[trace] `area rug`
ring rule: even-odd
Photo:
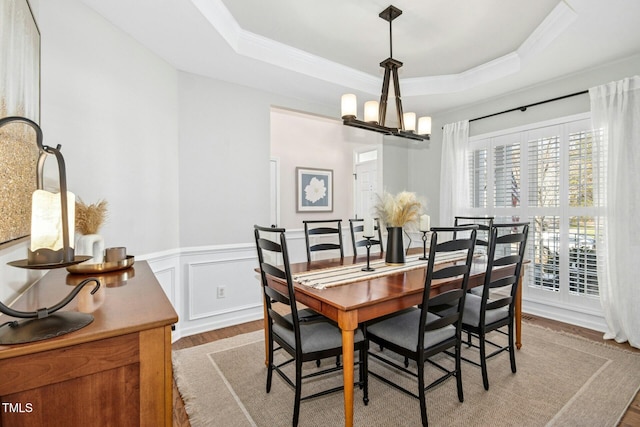
[[[517,352],[517,374],[511,374],[508,353],[503,353],[491,359],[488,364],[490,391],[484,391],[480,369],[468,363],[463,363],[464,403],[458,401],[454,378],[427,392],[427,411],[431,426],[616,426],[640,387],[640,355],[575,336],[523,323],[523,348]],[[274,374],[271,393],[265,391],[266,374],[263,331],[258,331],[174,352],[173,357],[175,378],[192,427],[207,426],[291,426],[293,407],[293,390],[278,376]],[[361,390],[356,387],[354,394],[354,426],[416,426],[421,424],[418,400],[408,396],[370,376],[369,405],[363,405]],[[344,424],[343,397],[342,392],[302,402],[299,426],[339,426]],[[417,389],[417,384],[370,359],[370,369]],[[342,382],[339,373],[332,377],[303,385],[303,395]],[[465,349],[469,357],[477,357],[477,350]],[[307,370],[315,370],[315,363],[308,363]],[[326,359],[322,364],[335,363]]]

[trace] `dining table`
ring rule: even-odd
[[[368,260],[366,254],[350,257],[314,260],[307,262],[291,263],[290,268],[294,283],[296,301],[336,322],[341,331],[342,339],[345,426],[351,427],[353,423],[354,377],[354,332],[360,324],[387,315],[421,304],[425,283],[427,261],[414,263],[414,267],[390,268],[377,267],[380,271],[353,277],[338,278],[329,286],[325,287],[312,283],[309,278],[319,272],[340,272],[344,270],[358,270],[369,262],[373,267],[386,265],[384,261],[385,253],[373,253]],[[486,271],[486,255],[480,254],[474,257],[468,285],[471,288],[483,285]],[[515,304],[516,348],[521,349],[521,300],[523,267],[521,274]],[[431,296],[439,294],[455,287],[461,278],[434,280],[431,285]],[[492,274],[496,278],[513,274],[513,266],[495,267]],[[286,283],[280,279],[267,275],[270,285],[280,289],[286,293]],[[448,259],[436,260],[435,270],[460,261]],[[407,253],[417,259],[423,252],[423,248],[410,248]],[[265,323],[265,345],[268,339],[267,327]],[[269,363],[267,350],[265,347],[265,363]]]

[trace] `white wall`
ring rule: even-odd
[[[101,231],[107,246],[126,246],[130,254],[141,254],[177,247],[178,243],[178,130],[177,71],[77,0],[33,1],[37,21],[41,32],[41,122],[45,145],[61,145],[67,168],[68,188],[89,204],[104,198],[109,203],[107,223]],[[0,298],[5,302],[34,278],[33,273],[6,266],[6,261],[26,258],[27,242],[0,251]],[[55,165],[55,159],[47,161]]]
[[[271,107],[278,106],[327,114],[326,109],[296,100],[257,90],[186,73],[180,73],[179,83],[180,103],[180,149],[179,153],[180,177],[180,247],[187,247],[216,244],[248,243],[253,241],[252,228],[254,224],[267,224],[269,220],[269,162],[271,154],[270,141],[271,127],[270,123]]]
[[[383,190],[393,194],[403,191],[413,191],[409,185],[409,174],[410,176],[409,163],[408,148],[412,143],[396,137],[384,136],[384,177]]]
[[[107,246],[126,246],[132,255],[177,247],[178,231],[175,226],[178,218],[178,144],[177,71],[78,1],[74,0],[41,1],[39,22],[42,35],[42,125],[46,145],[62,144],[67,166],[68,188],[87,203],[105,199],[108,203],[108,221],[101,231]]]
[[[351,137],[353,129],[343,126],[341,120],[322,117],[281,109],[271,109],[271,156],[280,159],[280,204],[281,210],[280,225],[288,229],[302,229],[302,220],[329,219],[342,219],[346,228],[348,219],[354,217],[353,189],[354,185],[353,151],[364,148],[375,149],[381,147],[382,136],[368,131],[365,136],[354,141]],[[296,212],[296,167],[327,169],[333,170],[333,212],[324,212],[320,213],[308,212],[302,213]]]

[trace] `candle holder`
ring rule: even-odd
[[[418,259],[420,260],[426,260],[428,259],[426,255],[426,249],[427,235],[428,231],[426,230],[422,231],[423,235],[422,234],[423,246],[423,256]]]
[[[370,250],[372,245],[371,243],[371,239],[372,237],[363,236],[366,240],[367,260],[367,266],[361,269],[363,271],[375,271],[375,269],[371,268],[370,265]]]

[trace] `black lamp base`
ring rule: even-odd
[[[43,318],[37,318],[21,321],[9,322],[0,326],[0,345],[20,344],[38,341],[56,337],[78,330],[86,326],[92,322],[94,318],[91,314],[75,312],[57,312]]]

